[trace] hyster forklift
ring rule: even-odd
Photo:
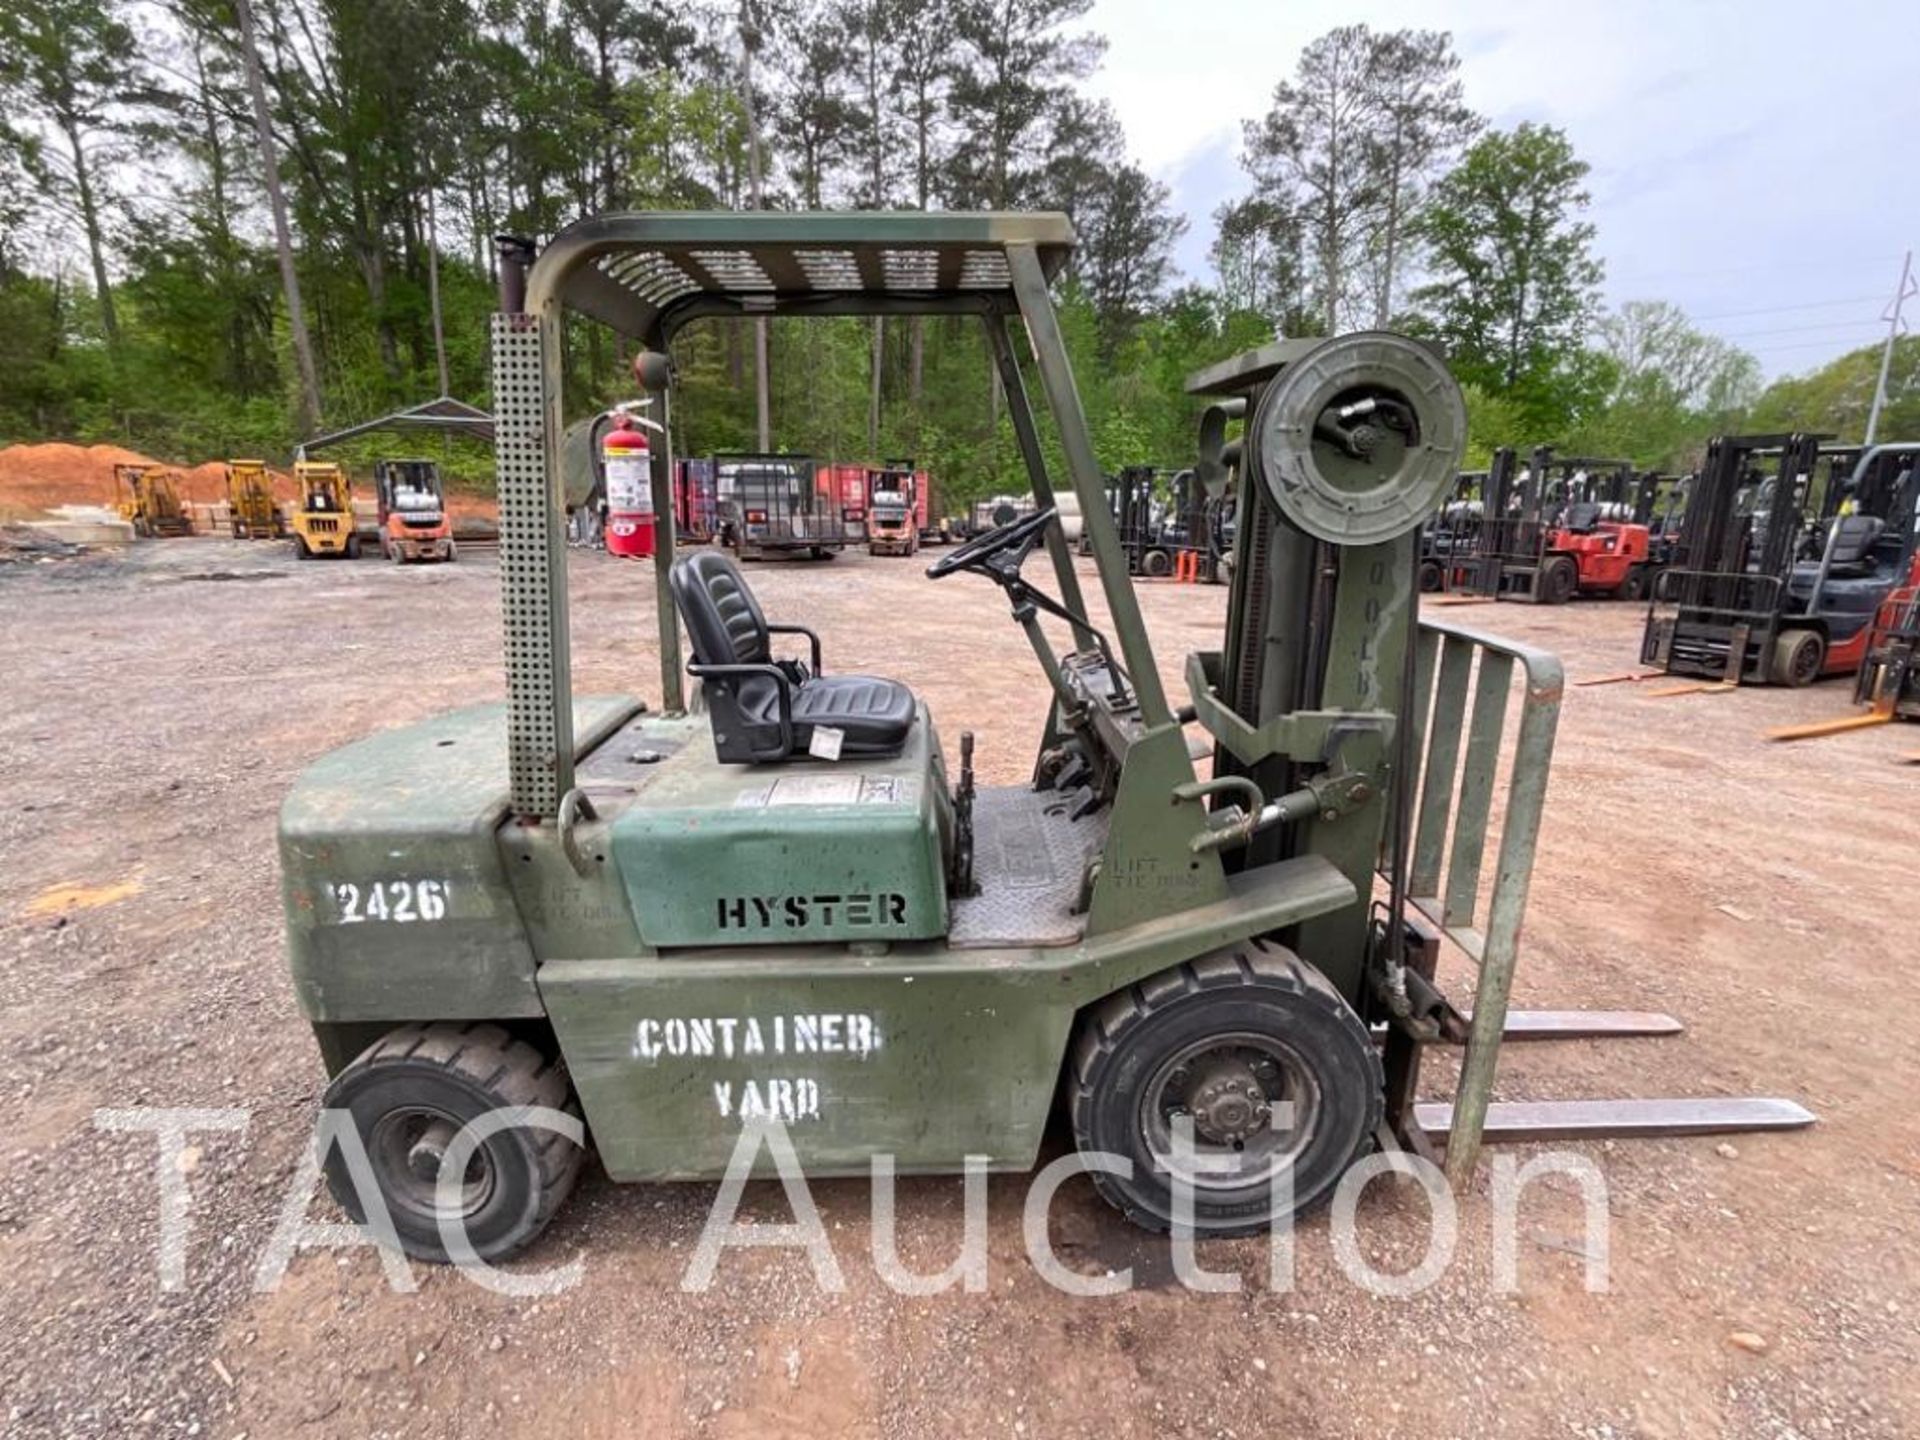
[[[116,504],[119,515],[132,524],[135,535],[144,538],[191,536],[194,532],[191,515],[181,497],[176,481],[176,472],[167,467],[141,464],[115,464],[113,468],[118,492],[124,487],[125,497]]]
[[[543,1228],[574,1182],[584,1152],[569,1139],[496,1111],[579,1107],[604,1167],[618,1181],[712,1180],[779,1123],[808,1175],[866,1175],[879,1154],[907,1173],[1032,1167],[1057,1098],[1080,1147],[1120,1158],[1096,1183],[1127,1216],[1157,1230],[1181,1223],[1185,1186],[1199,1232],[1243,1234],[1323,1201],[1351,1163],[1380,1143],[1426,1149],[1442,1136],[1454,1181],[1470,1176],[1482,1139],[1805,1124],[1796,1105],[1725,1101],[1489,1106],[1562,687],[1553,657],[1450,625],[1416,625],[1417,530],[1452,482],[1465,433],[1460,391],[1432,350],[1389,333],[1276,344],[1196,376],[1194,389],[1246,414],[1236,561],[1222,648],[1187,656],[1185,699],[1167,694],[1118,543],[1050,291],[1073,244],[1064,215],[611,214],[575,222],[541,250],[507,241],[492,332],[508,699],[385,730],[322,758],[296,782],[279,822],[294,987],[398,1239],[415,1256],[445,1258],[452,1229],[484,1259],[510,1252]],[[700,317],[934,315],[981,321],[1030,481],[1032,510],[941,555],[928,577],[999,588],[1054,700],[1025,784],[976,786],[965,735],[954,782],[928,703],[897,680],[835,672],[806,624],[772,622],[730,555],[676,548],[669,446],[652,451],[660,701],[572,693],[561,474],[563,322],[569,312],[629,337],[639,378],[667,414],[674,334]],[[1094,625],[1058,514],[1015,336],[1024,335],[1092,541],[1108,628]],[[1465,1046],[1454,1103],[1416,1103],[1420,1056],[1431,1043]],[[1478,964],[1470,1018],[1442,996],[1433,977],[1443,938]],[[1601,1017],[1512,1016],[1534,1035],[1645,1030]],[[334,1194],[360,1220],[372,1205],[336,1144],[325,1159]],[[465,1146],[455,1132],[488,1114],[506,1127]],[[1510,697],[1519,728],[1503,759]]]
[[[301,559],[328,557],[359,558],[360,550],[351,486],[343,467],[338,463],[298,459],[293,467],[298,498],[292,520],[293,544],[296,556]]]
[[[453,561],[458,557],[450,518],[445,506],[444,489],[436,462],[424,459],[384,459],[375,461],[374,470],[381,553],[397,564],[412,561]]]
[[[1641,659],[1665,671],[1729,685],[1757,682],[1799,687],[1826,676],[1857,674],[1868,650],[1877,614],[1909,572],[1915,548],[1916,493],[1913,464],[1918,445],[1821,448],[1818,437],[1804,433],[1715,438],[1691,493],[1672,568],[1660,576],[1645,622]]]
[[[237,459],[227,462],[226,479],[231,533],[234,539],[282,539],[287,535],[286,518],[273,494],[271,478],[265,463],[259,460]]]

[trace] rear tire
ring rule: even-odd
[[[1382,1063],[1364,1025],[1324,976],[1284,948],[1251,942],[1159,973],[1093,1006],[1080,1018],[1074,1047],[1072,1121],[1078,1149],[1122,1156],[1132,1163],[1131,1177],[1094,1173],[1099,1193],[1137,1225],[1163,1232],[1172,1226],[1172,1181],[1163,1159],[1170,1156],[1171,1116],[1184,1112],[1193,1122],[1196,1151],[1229,1173],[1193,1171],[1194,1227],[1199,1235],[1224,1236],[1254,1233],[1324,1202],[1348,1167],[1370,1146],[1383,1109]],[[1293,1203],[1276,1207],[1270,1186],[1275,1175],[1291,1171]],[[1291,1128],[1282,1128],[1265,1108],[1285,1100],[1296,1105]]]
[[[1826,654],[1825,641],[1817,631],[1795,628],[1776,637],[1771,660],[1771,678],[1775,684],[1791,688],[1800,688],[1820,678]]]
[[[358,535],[352,535],[347,539],[344,550],[345,558],[349,560],[358,560],[361,555],[361,547]]]
[[[292,538],[296,559],[303,561],[313,559],[313,553],[302,536],[296,535]]]
[[[1538,577],[1539,597],[1543,603],[1556,605],[1565,603],[1572,599],[1578,587],[1578,572],[1575,564],[1569,557],[1557,556],[1547,560],[1541,570]]]
[[[325,1107],[349,1111],[403,1249],[416,1259],[445,1263],[448,1259],[436,1220],[434,1190],[445,1142],[457,1128],[492,1110],[537,1105],[579,1116],[563,1066],[495,1024],[443,1024],[401,1026],[373,1045],[337,1075],[326,1090]],[[585,1152],[559,1133],[529,1126],[499,1131],[480,1144],[469,1167],[463,1199],[468,1242],[481,1260],[495,1260],[522,1248],[544,1229],[577,1180]],[[364,1208],[337,1146],[327,1156],[325,1171],[333,1197],[356,1222],[365,1222]]]

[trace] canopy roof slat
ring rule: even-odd
[[[856,314],[939,313],[1017,309],[1006,255],[1009,245],[1032,245],[1049,280],[1066,265],[1074,242],[1071,222],[1058,213],[927,212],[658,212],[600,215],[567,227],[542,251],[529,276],[529,309],[554,301],[646,343],[657,343],[694,315],[811,313]]]

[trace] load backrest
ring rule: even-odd
[[[766,619],[738,569],[729,557],[717,551],[698,551],[676,560],[669,577],[675,603],[687,630],[696,662],[703,665],[762,664],[769,662],[770,650]]]

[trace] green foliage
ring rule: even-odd
[[[1678,472],[1696,465],[1706,437],[1736,428],[1759,392],[1757,360],[1725,341],[1697,330],[1678,307],[1663,302],[1633,301],[1600,318],[1597,331],[1607,384],[1602,404],[1589,408],[1564,441],[1569,449],[1585,454],[1630,458],[1643,467]]]
[[[1850,440],[1863,436],[1877,381],[1884,345],[1876,344],[1842,356],[1811,374],[1774,381],[1755,402],[1746,420],[1747,428],[1760,432],[1799,430],[1836,434]],[[1887,403],[1879,421],[1876,439],[1883,441],[1920,439],[1920,337],[1906,336],[1895,341],[1887,382]]]
[[[1432,281],[1415,292],[1420,327],[1446,344],[1458,377],[1515,403],[1532,434],[1557,433],[1595,405],[1609,379],[1581,344],[1597,303],[1601,267],[1591,254],[1594,226],[1578,217],[1590,200],[1582,185],[1589,167],[1577,158],[1565,134],[1553,128],[1524,123],[1511,131],[1490,133],[1470,147],[1459,166],[1439,181],[1416,230],[1429,248]]]
[[[1445,33],[1343,27],[1308,45],[1245,142],[1254,191],[1217,212],[1213,283],[1176,285],[1170,256],[1184,226],[1165,188],[1129,160],[1116,116],[1083,90],[1105,43],[1086,28],[1090,0],[750,0],[693,7],[629,0],[253,0],[264,85],[328,430],[428,399],[440,389],[440,346],[453,395],[487,404],[496,233],[548,236],[577,216],[612,209],[742,208],[759,189],[770,206],[1036,207],[1068,212],[1082,243],[1059,288],[1060,318],[1101,465],[1187,463],[1199,406],[1182,388],[1194,370],[1274,338],[1381,321],[1416,272],[1429,280],[1396,323],[1444,340],[1468,389],[1472,464],[1498,444],[1547,441],[1677,467],[1717,429],[1796,425],[1857,435],[1871,397],[1877,349],[1757,393],[1754,362],[1660,305],[1640,301],[1596,322],[1583,166],[1559,131],[1525,124],[1459,150],[1478,129]],[[249,450],[283,462],[299,439],[298,372],[230,1],[13,0],[0,25],[0,439],[110,440],[183,462]],[[769,389],[773,444],[835,462],[911,456],[935,473],[949,506],[1023,485],[1020,456],[977,322],[888,320],[864,319],[773,322]],[[681,454],[754,448],[758,433],[752,328],[711,320],[678,337],[673,441]],[[565,341],[564,401],[575,414],[632,396],[631,342],[577,323]],[[1920,433],[1920,341],[1897,355],[1884,434]],[[429,443],[455,481],[486,482],[483,447]],[[416,441],[388,437],[343,450],[350,464]],[[1058,478],[1064,461],[1042,405],[1040,446]]]
[[[1272,293],[1273,312],[1312,310],[1317,319],[1310,333],[1328,334],[1362,324],[1385,325],[1416,237],[1429,182],[1482,123],[1466,103],[1449,34],[1408,30],[1380,33],[1358,24],[1336,28],[1302,48],[1293,76],[1276,85],[1269,113],[1245,126],[1242,162],[1256,182],[1253,196],[1222,213],[1222,247],[1242,282]]]
[[[1510,400],[1486,392],[1476,385],[1469,383],[1462,386],[1468,417],[1468,444],[1463,469],[1487,469],[1495,450],[1503,446],[1522,447],[1528,434],[1527,419],[1520,407]]]

